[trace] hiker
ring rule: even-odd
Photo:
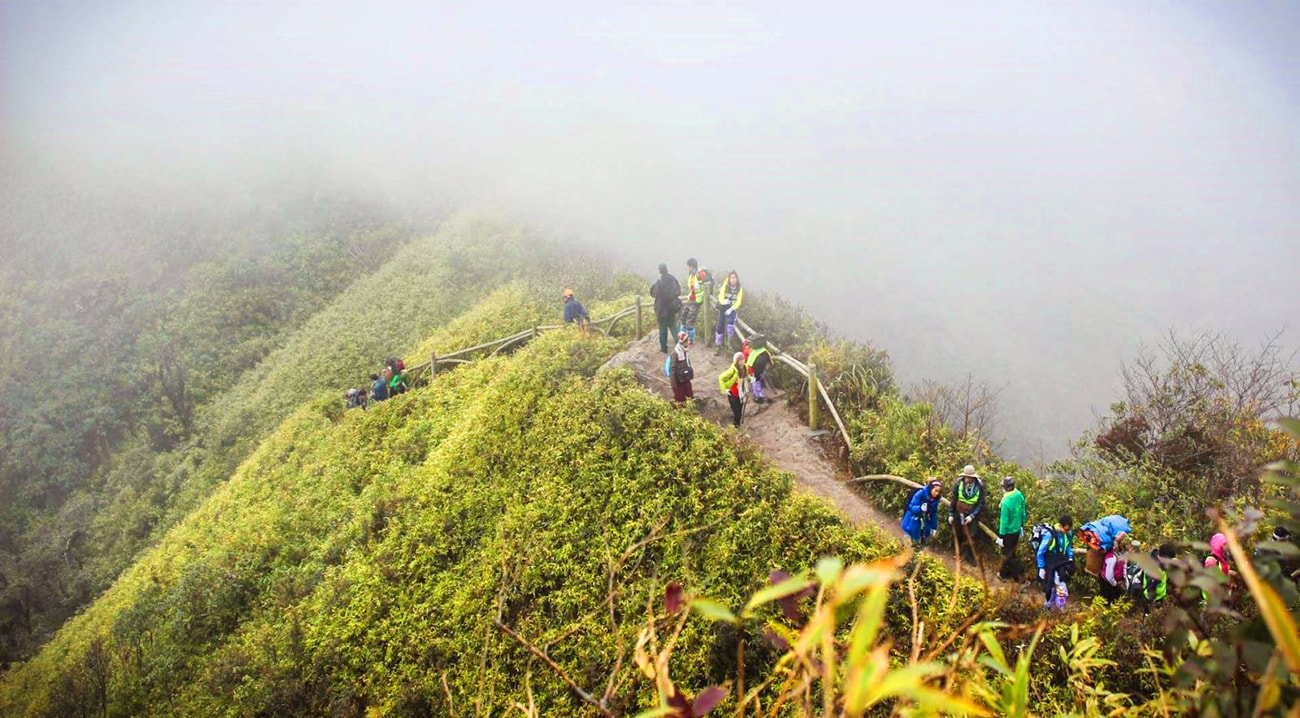
[[[404,363],[399,360],[393,360],[393,364],[388,369],[391,375],[389,379],[389,398],[405,393],[408,389],[404,372]]]
[[[668,375],[673,385],[674,400],[678,405],[693,398],[692,380],[694,375],[688,352],[693,343],[689,333],[681,330],[678,334],[678,340],[669,359]]]
[[[1017,489],[1014,478],[1007,476],[1002,479],[1001,485],[1004,491],[1000,504],[999,536],[997,542],[1002,551],[1003,560],[998,575],[1002,580],[1020,580],[1022,573],[1015,552],[1023,535],[1023,529],[1027,516],[1026,500],[1022,492]]]
[[[1256,547],[1253,553],[1255,557],[1259,559],[1276,561],[1279,567],[1284,579],[1300,582],[1300,557],[1282,551],[1276,548],[1261,545]],[[1285,526],[1278,526],[1273,529],[1267,540],[1277,544],[1292,544],[1292,534]]]
[[[717,324],[715,328],[715,343],[719,348],[719,353],[723,344],[724,332],[728,340],[735,335],[736,322],[738,317],[737,312],[744,302],[744,291],[736,272],[734,270],[729,273],[726,281],[719,289],[717,296],[717,301],[719,313]]]
[[[706,293],[712,281],[711,274],[707,268],[701,268],[695,258],[688,258],[687,263],[687,286],[686,299],[682,302],[680,331],[686,332],[693,344],[696,339],[696,323],[706,297]]]
[[[1098,592],[1109,604],[1124,596],[1127,590],[1126,580],[1128,564],[1125,554],[1130,549],[1130,543],[1126,534],[1115,540],[1111,548],[1103,554],[1101,566],[1098,577]],[[1137,546],[1136,542],[1132,542],[1132,546]]]
[[[745,352],[746,364],[751,381],[753,397],[756,402],[761,405],[767,402],[763,381],[763,377],[771,361],[771,356],[768,352],[766,339],[763,334],[755,333],[747,342],[749,346],[749,351]]]
[[[564,288],[561,295],[564,299],[564,320],[565,324],[576,324],[580,332],[585,335],[590,321],[589,314],[583,305],[576,299],[574,291],[570,288]]]
[[[949,522],[952,526],[961,555],[964,560],[968,554],[970,563],[975,563],[974,543],[979,527],[978,518],[985,502],[985,487],[972,465],[966,465],[954,486],[950,505]]]
[[[927,484],[914,492],[909,501],[900,525],[904,531],[916,545],[922,543],[929,539],[937,529],[940,498],[942,491],[941,481],[931,478]]]
[[[386,400],[389,396],[388,384],[391,377],[387,378],[378,374],[371,374],[370,379],[372,383],[371,401],[378,402]],[[389,369],[383,370],[387,373]]]
[[[1203,564],[1206,569],[1219,568],[1225,578],[1231,577],[1233,573],[1231,569],[1230,562],[1225,553],[1227,545],[1227,536],[1222,533],[1215,533],[1209,541],[1210,552],[1204,560]]]
[[[746,395],[747,371],[742,353],[736,353],[733,357],[732,363],[719,377],[718,381],[721,392],[727,396],[733,415],[733,425],[738,429],[741,425],[743,406],[743,401]]]
[[[1073,550],[1073,520],[1069,514],[1060,517],[1056,526],[1040,541],[1036,553],[1038,576],[1042,582],[1045,598],[1045,605],[1050,605],[1059,598],[1068,596],[1068,588],[1063,596],[1060,589],[1065,587],[1074,573]]]
[[[355,408],[360,408],[364,410],[366,407],[366,392],[360,389],[350,388],[345,393],[346,408],[350,409]]]
[[[1085,570],[1089,575],[1096,576],[1100,575],[1105,553],[1112,550],[1117,539],[1123,539],[1131,533],[1130,521],[1121,515],[1110,515],[1084,524],[1079,530],[1080,540],[1088,549],[1085,565]]]
[[[1149,613],[1152,608],[1160,606],[1168,595],[1168,578],[1167,565],[1176,558],[1176,552],[1172,544],[1166,543],[1151,552],[1151,556],[1160,568],[1160,576],[1152,576],[1145,571],[1139,569],[1136,575],[1137,581],[1130,583],[1129,587],[1131,595],[1137,603],[1143,607],[1144,614]],[[1134,574],[1130,569],[1129,574]]]
[[[670,274],[666,263],[658,264],[659,278],[650,288],[650,294],[654,299],[654,308],[658,324],[659,341],[662,354],[667,354],[669,350],[668,339],[675,331],[676,318],[681,305],[681,289],[680,284],[674,276]]]

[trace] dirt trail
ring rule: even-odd
[[[834,461],[819,440],[788,405],[781,394],[770,392],[777,400],[764,406],[751,402],[746,406],[741,431],[761,448],[766,459],[775,466],[794,475],[799,489],[829,501],[855,526],[871,525],[899,539],[905,538],[897,520],[882,513],[844,483],[845,476],[840,476]],[[714,347],[698,346],[689,353],[695,372],[693,387],[703,415],[723,425],[730,425],[731,415],[727,402],[717,387],[717,377],[726,369],[733,352],[717,357]],[[660,352],[656,336],[631,342],[626,350],[611,359],[608,365],[629,365],[637,372],[640,382],[671,401],[672,388],[663,370],[665,355]]]
[[[838,464],[821,441],[822,432],[812,433],[802,419],[785,401],[784,393],[768,392],[775,401],[761,407],[751,402],[744,409],[741,432],[763,450],[763,455],[771,464],[794,475],[797,489],[829,501],[853,526],[861,527],[869,525],[905,543],[907,539],[899,524],[899,517],[883,513],[845,482],[850,476],[837,468]],[[731,414],[729,406],[717,387],[717,378],[725,369],[733,354],[729,351],[720,356],[715,354],[716,348],[699,345],[689,353],[696,374],[692,385],[703,416],[725,426],[730,426]],[[628,348],[608,360],[606,367],[628,365],[636,372],[639,382],[671,401],[672,388],[664,372],[664,354],[659,351],[657,337],[629,342]],[[1004,582],[996,576],[996,567],[986,563],[982,579],[990,587],[1026,591],[1024,584]],[[953,553],[937,545],[926,547],[926,553],[940,561],[953,573],[958,572],[958,562]],[[981,575],[974,566],[960,568],[960,574],[981,579]]]

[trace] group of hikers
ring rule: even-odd
[[[713,285],[713,274],[693,257],[686,261],[686,291],[665,262],[658,265],[658,278],[649,289],[657,322],[660,350],[665,356],[665,373],[672,385],[674,401],[681,404],[694,399],[694,369],[689,355],[697,337],[697,324]],[[758,404],[766,404],[768,400],[764,377],[772,361],[765,336],[756,333],[743,341],[727,368],[718,377],[719,390],[728,399],[734,427],[740,428],[746,402],[751,399]],[[714,298],[717,314],[712,343],[719,354],[734,343],[737,333],[738,313],[744,302],[745,293],[737,272],[733,270],[718,288]],[[570,288],[562,291],[564,302],[564,320],[585,332],[591,317]],[[669,340],[675,336],[675,344],[670,347]]]
[[[368,393],[366,389],[350,388],[344,393],[345,407],[365,409],[370,402],[380,402],[408,391],[406,368],[403,359],[393,357],[384,361],[382,369],[377,373],[372,373],[369,377],[371,387]]]
[[[1129,520],[1121,515],[1108,515],[1083,524],[1076,532],[1072,515],[1065,514],[1054,523],[1042,523],[1028,528],[1029,541],[1046,606],[1063,609],[1069,594],[1068,586],[1076,571],[1075,554],[1076,537],[1085,556],[1084,571],[1096,579],[1098,593],[1110,603],[1127,596],[1146,611],[1162,603],[1169,594],[1167,567],[1180,556],[1175,544],[1165,543],[1149,553],[1160,573],[1151,575],[1128,558],[1142,547],[1133,537]],[[948,499],[947,517],[961,561],[975,563],[974,545],[984,527],[979,519],[987,503],[984,482],[969,464],[960,473]],[[1027,502],[1012,476],[1001,479],[1002,496],[999,503],[999,518],[995,541],[1003,558],[997,575],[1004,580],[1020,581],[1024,574],[1017,549],[1026,532],[1028,519]],[[901,521],[901,527],[915,544],[923,544],[938,531],[943,489],[942,481],[933,478],[912,494]],[[1235,574],[1230,557],[1225,551],[1227,536],[1219,532],[1209,540],[1210,552],[1202,560],[1206,569],[1220,569],[1231,587]],[[1281,543],[1291,542],[1289,530],[1279,526],[1271,533],[1270,540]]]

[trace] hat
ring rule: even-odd
[[[1015,479],[1010,476],[1006,476],[1001,480],[1001,485],[1004,490],[1010,490],[1015,488]]]
[[[679,332],[677,337],[679,342],[686,342],[689,338],[689,334],[685,331]]]
[[[1290,540],[1291,536],[1291,532],[1286,528],[1282,526],[1278,526],[1273,531],[1270,537],[1273,542],[1286,542]]]
[[[966,465],[963,470],[959,477],[960,478],[974,478],[978,479],[979,477],[975,470],[974,465]]]
[[[564,288],[562,291],[562,297],[571,297],[575,296],[574,290],[570,288]]]
[[[666,263],[661,262],[658,266],[658,270],[660,274],[668,274],[668,267]]]

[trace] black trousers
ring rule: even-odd
[[[1022,531],[1010,534],[999,534],[1003,542],[1002,553],[1003,560],[999,570],[999,577],[1003,579],[1018,580],[1022,577],[1023,570],[1017,557],[1016,552]]]
[[[978,520],[974,519],[968,524],[963,525],[961,522],[964,517],[960,514],[956,514],[952,527],[957,539],[960,558],[972,564],[976,563],[974,545],[978,538],[980,531]]]
[[[743,407],[743,403],[740,398],[730,393],[727,394],[727,395],[733,415],[733,423],[736,428],[740,427]]]

